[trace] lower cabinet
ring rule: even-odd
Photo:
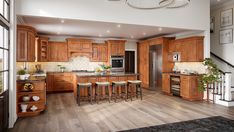
[[[167,94],[170,94],[171,93],[170,86],[170,74],[163,74],[162,77],[162,82],[163,80],[162,85],[162,91]]]
[[[181,75],[181,97],[188,100],[193,101],[198,100],[202,100],[203,98],[203,92],[198,90],[198,76],[185,76]]]
[[[60,92],[69,91],[73,91],[74,87],[76,87],[75,77],[73,73],[62,73],[50,72],[52,73],[47,73],[47,92]]]

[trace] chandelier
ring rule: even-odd
[[[190,0],[124,0],[126,4],[130,7],[137,9],[150,10],[154,9],[167,8],[179,8],[187,6],[190,2]],[[120,0],[108,0],[111,1],[122,1]]]

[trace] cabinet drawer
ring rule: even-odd
[[[73,84],[69,83],[57,82],[54,83],[54,88],[56,91],[65,90],[73,90]]]

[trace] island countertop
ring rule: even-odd
[[[36,82],[45,81],[46,79],[46,77],[40,77],[30,76],[28,79],[24,80],[17,79],[17,82]]]
[[[103,77],[118,76],[139,76],[139,74],[137,73],[127,73],[123,72],[117,73],[107,73],[105,74],[101,73],[97,73],[91,72],[93,73],[84,72],[80,73],[78,72],[74,72],[75,75],[79,77]]]

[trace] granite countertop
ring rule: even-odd
[[[167,72],[162,73],[165,74],[169,74],[175,76],[199,76],[201,74],[185,74],[181,73]]]
[[[32,82],[41,81],[45,81],[46,79],[46,77],[39,77],[31,76],[26,80],[21,80],[17,79],[17,82]]]
[[[125,72],[117,73],[108,73],[104,74],[100,73],[88,73],[82,72],[84,73],[80,72],[82,73],[77,72],[73,72],[78,76],[86,77],[95,76],[105,77],[108,76],[134,76],[134,75],[138,76],[140,74],[136,73],[123,73]]]

